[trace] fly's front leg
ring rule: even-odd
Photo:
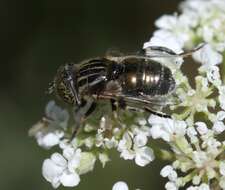
[[[74,98],[75,96],[76,104],[78,104],[79,106],[81,105],[81,101],[78,95],[78,89],[76,79],[77,78],[73,79],[72,77],[71,70],[71,65],[67,64],[65,67],[65,71],[67,76],[66,77],[67,81],[67,85],[69,86],[72,91]]]
[[[72,134],[71,139],[72,140],[76,135],[82,124],[86,118],[87,117],[95,110],[96,104],[93,99],[93,98],[89,97],[91,98],[87,98],[87,99],[82,101],[81,105],[74,109],[74,115],[75,127]]]

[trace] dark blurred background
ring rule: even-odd
[[[154,21],[163,14],[170,14],[177,10],[178,0],[95,0],[69,0],[65,1],[51,0],[41,0],[37,1],[23,0],[1,0],[0,3],[0,45],[1,49],[0,86],[0,124],[1,128],[0,135],[0,189],[3,190],[48,190],[52,189],[51,185],[42,178],[41,171],[41,167],[43,160],[51,155],[51,151],[46,151],[37,146],[35,139],[28,138],[27,132],[30,127],[42,117],[45,105],[49,99],[44,92],[56,71],[59,66],[67,62],[78,62],[84,59],[97,56],[102,55],[110,48],[118,48],[125,52],[133,52],[138,51],[149,38],[154,30]],[[160,163],[155,162],[147,167],[143,168],[135,166],[134,162],[121,160],[116,153],[112,162],[108,163],[104,170],[98,163],[95,170],[87,175],[82,176],[81,183],[76,189],[81,190],[95,189],[106,190],[111,189],[113,183],[119,180],[123,180],[127,182],[131,189],[139,188],[143,190],[152,189],[163,189],[164,183],[163,179],[159,176],[159,171],[162,166]]]

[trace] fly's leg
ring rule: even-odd
[[[160,117],[167,118],[171,118],[171,116],[159,111],[154,110],[154,109],[149,106],[145,106],[144,104],[143,108],[144,106],[144,109],[142,108],[144,110],[152,114],[156,115]],[[126,102],[126,98],[121,98],[118,100],[118,104],[119,108],[124,109],[127,107]],[[138,107],[138,105],[135,107],[129,106],[129,108],[131,111],[135,111],[139,110],[136,108],[140,107],[141,108],[142,106],[140,106],[141,104]]]
[[[151,56],[151,54],[152,52],[154,56],[154,54],[157,55],[164,55],[162,54],[166,55],[164,54],[170,55],[172,56],[177,55],[174,51],[166,47],[158,46],[150,46],[145,49],[142,49],[140,53],[143,55],[147,55],[147,57],[149,52]]]
[[[119,111],[118,108],[119,110],[119,105],[118,105],[116,100],[114,99],[110,99],[111,107],[113,116],[117,121],[119,118],[118,119]]]
[[[151,57],[184,57],[182,58],[190,56],[195,52],[199,50],[205,46],[206,44],[204,43],[202,44],[201,44],[197,47],[186,52],[178,53],[178,54],[176,53],[172,50],[166,47],[158,46],[150,46],[145,49],[142,49],[140,53],[140,55],[143,55]]]
[[[160,117],[167,118],[171,118],[171,116],[157,110],[157,111],[152,107],[156,105],[153,105],[153,103],[146,103],[139,101],[141,102],[137,102],[137,100],[132,102],[132,99],[126,98],[121,98],[119,99],[120,101],[120,106],[124,106],[123,107],[124,110],[126,106],[127,108],[126,102],[134,103],[135,106],[129,106],[129,109],[132,110],[136,111],[137,109],[138,108],[139,108],[148,112],[152,114],[156,115]],[[157,107],[159,107],[158,105]]]
[[[167,105],[164,103],[166,102],[159,104],[155,104],[155,103],[152,99],[151,101],[145,100],[139,98],[124,96],[120,96],[116,98],[119,99],[117,100],[121,99],[123,103],[124,102],[126,107],[129,106],[128,108],[135,111],[138,110],[144,110],[152,114],[165,118],[171,118],[171,116],[157,110]],[[112,99],[112,96],[102,95],[104,96],[100,96],[104,98]]]
[[[72,78],[71,69],[71,65],[67,64],[65,67],[65,71],[67,76],[66,77],[67,81],[67,85],[69,86],[72,91],[73,95],[75,98],[76,102],[79,106],[81,105],[81,101],[78,95],[78,89],[77,85],[76,80],[75,80]],[[75,83],[73,82],[75,81]]]
[[[76,135],[85,119],[95,110],[96,106],[96,104],[92,98],[88,98],[87,100],[83,100],[82,104],[78,107],[74,109],[74,115],[75,127],[72,134],[71,139],[72,141],[73,139]]]
[[[112,111],[113,112],[117,111],[117,106],[115,105],[116,101],[117,100],[111,99],[110,99]]]
[[[110,99],[112,110],[113,111],[117,111],[119,107],[120,110],[121,109],[125,109],[126,107],[126,103],[124,99],[122,98],[117,99],[119,100],[111,99]],[[117,105],[114,104],[117,103]]]
[[[120,98],[116,100],[112,98],[110,99],[112,111],[113,117],[118,126],[122,126],[122,122],[123,123],[120,116],[121,116],[121,114],[120,110],[125,110],[126,106],[126,103],[124,99],[122,98]]]
[[[162,112],[156,111],[148,107],[143,108],[148,112],[154,115],[156,115],[163,118],[173,118],[171,116],[166,114]]]

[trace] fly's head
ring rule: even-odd
[[[75,88],[76,80],[74,76],[75,74],[74,65],[68,64],[65,65],[60,67],[59,68],[53,80],[54,81],[49,84],[48,92],[46,93],[56,95],[57,97],[66,103],[72,105],[76,104],[76,99],[75,95],[76,93]]]

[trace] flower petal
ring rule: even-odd
[[[64,169],[64,168],[57,165],[50,159],[45,159],[47,160],[44,160],[42,167],[42,174],[43,176],[47,181],[52,183],[54,180],[54,184],[57,183],[58,179],[58,178],[62,173]]]
[[[136,164],[143,167],[150,163],[150,162],[154,160],[155,157],[153,152],[151,148],[147,147],[141,147],[143,148],[138,148],[138,150],[136,150],[136,154],[135,161]]]
[[[113,186],[112,190],[129,190],[128,186],[125,182],[121,181],[118,182],[113,185]]]
[[[60,178],[60,182],[61,182],[63,186],[68,187],[73,187],[78,185],[80,181],[80,178],[78,174],[76,173],[64,172]]]

